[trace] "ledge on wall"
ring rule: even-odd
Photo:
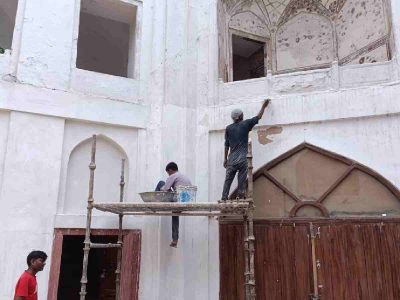
[[[254,79],[224,83],[220,80],[220,103],[228,104],[237,102],[240,99],[249,99],[266,95],[275,95],[298,94],[320,91],[339,90],[343,88],[356,88],[361,86],[374,85],[389,82],[396,79],[395,73],[397,69],[397,63],[394,60],[386,62],[380,62],[371,64],[340,66],[335,63],[329,68],[309,70],[282,74],[269,74],[265,77]]]
[[[137,79],[133,79],[100,73],[74,68],[71,75],[71,90],[91,95],[93,95],[131,102],[137,102],[139,94],[139,83]]]
[[[113,99],[91,95],[85,95],[63,91],[37,87],[25,84],[15,83],[0,80],[0,110],[18,111],[51,116],[114,125],[141,128],[145,128],[149,114],[150,107],[126,101],[117,101]]]

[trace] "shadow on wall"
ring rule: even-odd
[[[98,134],[97,139],[96,164],[94,197],[96,202],[114,202],[119,201],[119,188],[121,165],[121,159],[126,159],[125,168],[125,179],[128,183],[128,176],[129,164],[125,151],[115,142],[109,138]],[[64,205],[64,213],[69,214],[85,214],[87,203],[89,174],[89,170],[88,166],[90,162],[91,148],[91,138],[82,142],[75,147],[71,153],[68,164],[65,196]]]

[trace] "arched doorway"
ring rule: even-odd
[[[376,172],[352,160],[309,144],[304,143],[265,165],[254,174],[254,199],[256,207],[255,217],[256,253],[255,257],[257,292],[257,300],[306,300],[310,299],[337,300],[353,300],[400,299],[400,205],[400,193],[398,189]],[[244,299],[243,274],[244,267],[242,246],[243,236],[242,223],[234,220],[222,220],[220,227],[220,249],[221,299],[238,300]]]

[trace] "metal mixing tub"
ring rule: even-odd
[[[139,193],[139,194],[144,202],[176,202],[177,200],[177,194],[173,192],[161,191],[158,191],[154,192],[147,192]]]

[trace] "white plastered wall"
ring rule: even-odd
[[[2,187],[0,197],[1,208],[0,215],[0,222],[2,246],[1,264],[5,266],[0,277],[1,288],[0,298],[11,299],[14,287],[10,282],[15,282],[18,276],[26,267],[25,259],[28,252],[34,249],[42,249],[50,254],[55,212],[57,204],[55,200],[59,186],[59,177],[64,121],[60,119],[17,112],[12,112],[10,118],[3,173]],[[38,280],[41,286],[46,287],[49,269],[46,269]],[[39,298],[46,297],[47,289],[42,287],[39,291]]]
[[[145,0],[138,11],[141,22],[137,66],[141,76],[130,79],[78,71],[74,66],[74,35],[79,7],[79,1],[59,0],[56,4],[45,1],[50,10],[40,10],[33,0],[20,0],[17,22],[19,33],[14,38],[12,55],[22,53],[4,67],[0,58],[0,74],[8,74],[10,70],[16,70],[16,78],[4,77],[0,81],[0,117],[0,183],[1,190],[0,235],[6,247],[0,245],[0,299],[11,299],[16,278],[24,267],[27,251],[37,247],[51,253],[53,227],[82,228],[85,224],[85,211],[66,214],[63,209],[69,155],[74,147],[95,133],[108,137],[124,151],[129,161],[129,181],[127,185],[126,201],[140,201],[137,192],[152,190],[157,181],[166,177],[164,167],[169,160],[176,160],[181,168],[199,188],[197,197],[203,201],[216,201],[220,196],[224,174],[222,166],[223,152],[223,128],[230,123],[229,115],[232,108],[241,106],[247,117],[256,114],[263,99],[271,94],[274,100],[257,130],[263,130],[270,126],[282,127],[282,134],[268,137],[274,141],[265,145],[259,143],[257,135],[253,137],[256,168],[304,141],[350,157],[376,170],[400,187],[400,177],[396,171],[400,163],[399,146],[399,59],[381,64],[294,73],[234,83],[221,84],[218,79],[218,60],[217,1],[174,0],[167,3],[156,0]],[[170,248],[170,218],[126,218],[126,228],[142,229],[142,245],[139,298],[145,300],[162,300],[179,299],[214,300],[219,298],[219,266],[218,221],[206,218],[182,219],[180,247],[176,250]],[[117,217],[98,213],[93,220],[94,228],[117,228]],[[395,43],[400,44],[400,3],[392,0]],[[39,275],[39,297],[45,300],[48,286],[48,269]],[[32,198],[39,199],[35,204],[45,208],[38,215],[29,216],[34,208]],[[88,174],[82,174],[82,180],[88,181]]]

